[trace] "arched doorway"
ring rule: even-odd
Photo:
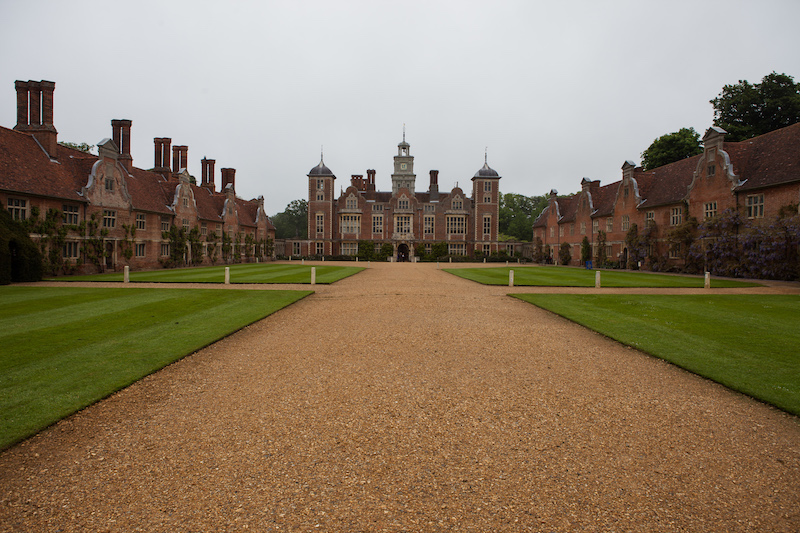
[[[397,246],[397,261],[400,262],[409,261],[409,248],[407,244],[403,243]]]

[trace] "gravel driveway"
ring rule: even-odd
[[[317,293],[151,376],[56,425],[0,455],[0,531],[344,531],[684,531],[797,532],[800,528],[800,426],[798,419],[605,338],[537,308],[506,296],[508,287],[484,287],[442,272],[429,264],[372,264],[369,270],[330,286],[316,286]]]

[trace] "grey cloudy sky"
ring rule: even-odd
[[[268,214],[280,213],[291,200],[307,197],[307,172],[318,163],[322,145],[325,161],[345,188],[350,175],[376,169],[378,190],[390,190],[392,163],[405,123],[420,190],[427,190],[429,169],[439,169],[439,188],[469,187],[469,180],[483,164],[486,146],[489,164],[501,174],[501,191],[539,196],[556,187],[561,194],[578,191],[583,176],[607,183],[620,179],[624,160],[640,161],[640,153],[658,136],[690,126],[702,134],[713,122],[712,100],[724,86],[745,79],[755,83],[773,70],[800,78],[800,3],[795,0],[728,1],[403,1],[83,1],[0,0],[0,126],[13,127],[16,121],[15,79],[56,81],[54,117],[60,140],[94,144],[111,134],[110,119],[131,119],[133,164],[144,169],[153,167],[153,138],[163,136],[189,146],[189,172],[199,177],[202,157],[216,158],[218,187],[220,167],[236,167],[237,194],[248,199],[263,194]]]

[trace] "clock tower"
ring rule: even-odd
[[[414,158],[410,154],[410,146],[405,139],[405,127],[403,133],[403,141],[398,146],[398,155],[394,157],[394,171],[391,177],[392,181],[392,194],[396,196],[400,188],[407,188],[413,196],[415,192],[415,177],[413,167]]]

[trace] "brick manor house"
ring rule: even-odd
[[[366,170],[367,178],[362,175],[352,175],[349,186],[335,198],[335,175],[322,161],[308,172],[308,241],[292,241],[293,250],[287,250],[287,255],[357,255],[359,241],[371,241],[377,250],[386,243],[392,244],[394,258],[398,260],[413,260],[417,245],[424,245],[426,253],[430,253],[433,243],[447,242],[449,255],[471,255],[475,250],[487,254],[499,251],[498,235],[499,191],[500,175],[486,164],[472,177],[471,197],[457,186],[448,192],[439,192],[437,170],[430,170],[430,182],[427,192],[416,192],[416,176],[414,172],[414,160],[404,134],[394,161],[391,191],[376,191],[376,170]]]
[[[717,127],[709,128],[703,138],[704,149],[702,154],[647,171],[627,160],[622,167],[622,180],[603,186],[596,180],[582,179],[580,193],[560,198],[555,190],[551,191],[548,205],[533,224],[534,240],[541,239],[553,262],[558,262],[560,245],[565,242],[571,246],[571,264],[580,265],[582,239],[587,237],[592,246],[592,258],[595,258],[599,231],[606,232],[606,259],[625,265],[628,259],[626,236],[632,225],[636,224],[639,232],[649,227],[654,235],[642,268],[651,268],[652,258],[661,261],[666,265],[682,265],[685,250],[678,244],[667,242],[667,233],[692,217],[701,222],[729,209],[737,210],[742,216],[755,221],[776,217],[781,209],[790,206],[796,211],[800,198],[800,123],[744,141],[725,142],[726,131]]]
[[[155,159],[153,169],[146,170],[135,167],[130,150],[131,120],[111,120],[112,136],[99,142],[97,156],[59,144],[53,120],[53,94],[56,83],[48,81],[16,81],[17,101],[17,125],[12,129],[0,127],[0,200],[14,219],[28,222],[33,241],[46,242],[50,250],[46,257],[58,257],[56,263],[65,271],[121,270],[127,264],[133,269],[156,268],[172,258],[172,263],[206,264],[265,259],[270,248],[264,245],[274,238],[275,230],[265,213],[263,197],[245,201],[235,195],[235,168],[221,168],[221,189],[216,191],[213,159],[203,159],[201,184],[197,185],[187,171],[188,146],[171,146],[171,138],[155,137]],[[177,255],[171,247],[175,241],[163,236],[175,226],[193,235]],[[43,222],[49,214],[62,232],[45,233],[46,224],[35,224],[34,217]],[[168,164],[171,150],[173,167]]]

